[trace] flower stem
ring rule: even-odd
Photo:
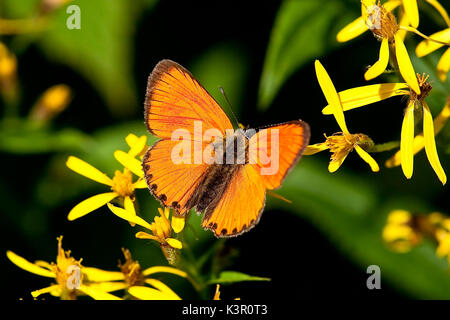
[[[374,145],[374,146],[368,151],[372,153],[379,152],[389,151],[395,149],[399,147],[400,143],[399,141],[392,141],[386,143]]]

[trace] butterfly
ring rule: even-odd
[[[226,114],[215,100],[187,69],[170,60],[161,60],[149,76],[145,101],[145,122],[150,133],[159,138],[148,150],[143,158],[142,166],[150,193],[165,207],[172,208],[177,216],[186,216],[192,208],[199,214],[203,213],[202,227],[210,230],[218,237],[230,237],[239,235],[255,226],[259,221],[265,205],[266,191],[280,187],[285,177],[298,161],[309,142],[310,132],[309,125],[299,119],[246,132],[241,128],[235,130]],[[216,162],[198,160],[204,154],[208,148],[213,158]],[[201,140],[206,134],[212,131],[223,138]],[[174,138],[174,131],[186,135],[184,139]],[[174,161],[174,155],[179,157],[178,161]],[[235,161],[224,161],[230,159]]]

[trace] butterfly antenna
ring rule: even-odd
[[[236,125],[239,129],[241,127],[237,119],[237,118],[234,113],[230,102],[222,86],[219,86],[219,89],[224,97],[227,103],[232,115]]]

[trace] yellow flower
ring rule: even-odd
[[[147,136],[143,136],[139,137],[133,134],[129,134],[125,139],[130,149],[128,152],[129,155],[133,157],[137,157],[137,156],[141,159],[145,154],[148,148],[147,143]]]
[[[220,297],[221,292],[220,291],[220,284],[216,284],[216,288],[215,293],[213,297],[213,300],[221,300]],[[236,298],[233,300],[240,300],[240,298]]]
[[[402,3],[405,14],[406,17],[412,27],[417,28],[419,24],[419,14],[418,9],[417,0],[402,0]]]
[[[446,175],[440,163],[435,142],[435,131],[432,117],[430,109],[425,100],[432,88],[428,81],[428,76],[422,75],[417,75],[417,79],[422,92],[419,96],[412,90],[405,90],[407,84],[395,83],[397,84],[390,83],[359,87],[340,92],[338,98],[344,111],[356,108],[397,95],[402,95],[410,97],[406,108],[401,131],[400,154],[400,162],[405,176],[409,179],[412,177],[413,170],[414,142],[414,113],[422,111],[423,115],[423,140],[428,159],[432,167],[442,184],[446,184]],[[322,109],[323,114],[334,114],[331,104]],[[447,114],[448,110],[443,113]],[[449,116],[444,116],[445,119]]]
[[[366,20],[367,18],[367,12],[374,14],[381,14],[375,7],[381,7],[379,3],[376,6],[376,0],[361,0],[361,16],[340,30],[337,35],[337,40],[340,42],[345,42],[357,37],[368,30],[370,30]],[[410,25],[416,29],[419,23],[419,18],[417,6],[417,0],[389,0],[382,5],[385,11],[391,12],[401,5],[404,13],[402,17],[400,25],[403,26]],[[450,18],[444,7],[436,0],[426,0],[443,18],[448,26],[450,26]]]
[[[142,270],[142,269],[138,261],[133,260],[129,250],[122,249],[125,257],[125,262],[119,264],[120,271],[108,271],[96,268],[86,267],[83,270],[84,276],[90,281],[95,281],[90,284],[91,289],[92,288],[109,292],[126,289],[127,291],[132,287],[150,285],[155,288],[153,292],[155,299],[162,300],[169,300],[174,296],[170,293],[168,294],[166,290],[158,290],[163,286],[161,281],[148,277],[151,275],[158,273],[167,273],[176,275],[187,279],[187,274],[183,271],[172,267],[162,266],[155,266]]]
[[[71,210],[68,216],[68,220],[74,220],[83,216],[93,211],[118,197],[122,199],[124,204],[124,208],[131,212],[135,212],[133,201],[135,189],[147,188],[141,166],[136,167],[135,162],[140,162],[133,157],[134,153],[130,154],[118,150],[113,154],[120,163],[128,165],[121,173],[118,169],[112,179],[88,163],[74,156],[70,156],[66,163],[67,167],[76,172],[90,179],[111,187],[112,192],[104,193],[96,195],[85,200],[80,203]],[[131,172],[135,173],[139,178],[137,181],[133,182]],[[131,148],[130,151],[135,152],[135,149]]]
[[[436,238],[438,242],[438,246],[436,250],[436,255],[440,257],[444,257],[447,256],[449,264],[450,264],[450,219],[446,218],[442,223],[442,227],[436,230]]]
[[[303,154],[310,155],[328,149],[332,152],[332,157],[328,169],[331,172],[335,172],[342,164],[349,152],[355,149],[362,159],[368,163],[374,172],[380,171],[377,162],[363,149],[369,149],[373,146],[373,142],[367,135],[361,134],[350,134],[346,125],[340,98],[327,72],[320,62],[317,59],[315,62],[316,74],[321,88],[328,102],[331,109],[330,109],[343,133],[338,133],[331,136],[327,137],[325,142],[308,146]]]
[[[2,43],[0,41],[0,79],[5,79],[13,77],[15,77],[17,70],[17,59],[14,54],[10,52],[6,46]]]
[[[398,70],[405,81],[416,94],[420,94],[420,88],[411,62],[405,46],[403,42],[404,32],[408,31],[413,32],[428,39],[430,38],[417,31],[415,27],[418,23],[417,4],[415,0],[406,0],[402,1],[394,0],[389,1],[382,5],[374,0],[362,0],[362,13],[361,17],[342,29],[337,36],[337,40],[341,42],[347,41],[359,35],[368,29],[382,42],[380,49],[379,60],[366,71],[365,76],[365,80],[370,80],[380,75],[386,68],[389,62],[390,50],[395,54],[393,64],[398,66]],[[397,7],[402,3],[405,12],[404,19],[402,16],[402,23],[407,22],[414,27],[397,24],[395,17],[391,12]],[[435,0],[433,1],[427,1],[436,8],[447,21],[448,17],[444,8]],[[445,58],[440,66],[440,70],[446,70]]]
[[[138,232],[135,237],[142,239],[150,239],[158,242],[169,263],[175,264],[177,256],[174,249],[182,249],[182,243],[178,240],[172,237],[172,231],[179,232],[184,228],[184,219],[176,218],[174,223],[174,217],[172,217],[172,226],[169,220],[169,215],[170,211],[167,207],[163,210],[158,208],[160,215],[155,217],[154,221],[150,224],[135,214],[134,212],[114,206],[108,203],[109,209],[117,216],[132,223],[143,227],[151,231],[151,234],[144,232]],[[174,224],[175,228],[172,227]]]
[[[444,44],[440,42],[450,43],[450,26],[449,28],[433,34],[429,37],[436,40],[441,41],[439,42],[429,40],[424,40],[420,42],[416,48],[416,53],[418,57],[422,57],[427,55],[432,52],[441,48]],[[447,78],[447,74],[450,69],[450,48],[447,48],[444,52],[439,61],[437,65],[438,77],[443,83]]]
[[[434,132],[435,137],[439,133],[447,122],[450,116],[450,98],[448,98],[444,107],[439,114],[435,118],[433,122]],[[425,141],[423,132],[414,137],[413,144],[413,154],[415,155],[425,147]],[[398,151],[390,158],[385,162],[386,167],[390,168],[395,167],[401,165],[401,153],[402,152]]]
[[[68,86],[63,84],[59,84],[51,87],[45,91],[32,109],[30,113],[30,118],[35,121],[47,121],[49,120],[64,110],[70,102],[72,97],[71,90]]]
[[[62,236],[57,238],[58,242],[58,250],[56,262],[49,263],[44,261],[37,261],[33,263],[30,262],[11,251],[7,251],[7,256],[9,260],[19,267],[29,272],[42,276],[55,279],[56,283],[48,287],[30,292],[35,299],[42,294],[49,293],[62,299],[76,299],[78,295],[83,294],[89,295],[95,299],[102,299],[113,300],[120,299],[97,287],[90,287],[89,283],[85,281],[83,271],[85,267],[81,265],[81,260],[76,260],[70,255],[70,251],[64,251],[62,247]]]
[[[0,92],[4,95],[6,99],[12,99],[16,92],[17,82],[17,59],[15,55],[11,52],[8,49],[1,41],[0,43]]]
[[[386,226],[383,228],[382,235],[383,240],[394,250],[400,252],[405,252],[410,251],[412,247],[416,245],[420,242],[421,238],[420,234],[415,231],[412,226],[413,218],[409,212],[404,210],[395,210],[389,213]]]
[[[155,288],[151,288],[144,286],[134,286],[129,288],[128,292],[133,296],[138,299],[143,300],[181,300],[181,298],[171,289],[166,285],[160,281],[155,279],[151,279],[152,281],[150,284]]]

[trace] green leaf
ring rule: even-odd
[[[259,107],[262,109],[267,109],[286,80],[300,67],[318,57],[337,45],[335,38],[335,32],[333,26],[337,24],[337,20],[341,21],[343,16],[342,12],[346,12],[342,4],[339,0],[324,1],[317,1],[303,0],[293,1],[285,0],[282,4],[276,17],[270,39],[261,77],[259,91]]]
[[[5,120],[0,123],[0,133],[2,137],[0,140],[0,150],[6,152],[18,154],[29,154],[53,152],[58,152],[71,151],[75,152],[83,150],[88,150],[92,143],[91,138],[86,134],[76,129],[68,128],[62,129],[57,131],[53,131],[47,128],[38,128],[31,126],[29,122],[17,119]]]
[[[190,67],[191,71],[198,80],[218,102],[222,107],[229,117],[232,123],[234,121],[228,105],[225,99],[219,89],[220,85],[224,90],[233,108],[233,112],[238,116],[239,112],[242,108],[245,89],[245,82],[248,70],[248,56],[244,53],[243,49],[237,46],[233,43],[221,43],[210,48],[199,56]]]
[[[327,172],[327,164],[313,159],[305,158],[291,173],[286,180],[280,193],[288,199],[295,199],[291,205],[278,200],[270,200],[269,205],[276,208],[281,208],[307,219],[323,232],[340,251],[352,259],[365,270],[370,265],[378,265],[381,269],[382,279],[415,298],[434,299],[450,299],[450,279],[446,261],[437,257],[434,252],[436,247],[426,241],[418,247],[406,254],[398,254],[387,249],[381,238],[382,229],[386,222],[386,218],[389,211],[400,208],[417,212],[427,212],[427,205],[414,195],[400,197],[397,193],[390,195],[386,195],[386,185],[377,185],[376,179],[369,179],[350,175],[342,169],[337,173],[331,174]]]
[[[222,284],[227,284],[246,281],[269,281],[272,279],[264,277],[253,276],[238,272],[234,271],[222,271],[217,278],[212,279],[208,281],[209,284],[213,284],[217,283]]]
[[[42,33],[25,35],[18,37],[22,43],[37,42],[48,57],[54,61],[68,66],[80,73],[100,92],[107,104],[116,115],[131,114],[137,110],[138,103],[136,97],[135,83],[132,74],[133,59],[132,50],[136,22],[145,9],[153,6],[157,1],[143,0],[136,1],[118,0],[111,1],[107,0],[75,0],[62,7],[50,15],[49,28]],[[65,12],[69,5],[77,5],[80,9],[80,21],[81,29],[68,29],[66,23],[72,13]],[[30,6],[23,7],[21,1],[8,1],[7,9],[15,15],[29,10]],[[30,17],[36,13],[29,13]]]

